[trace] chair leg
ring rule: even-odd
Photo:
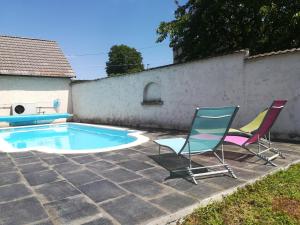
[[[160,151],[161,147],[160,144],[158,149],[159,153],[159,157],[160,155]]]
[[[187,170],[188,174],[191,178],[193,182],[197,185],[198,184],[192,171],[188,166]]]
[[[267,157],[259,153],[257,153],[248,148],[244,147],[244,148],[261,159],[267,162],[265,163],[268,164],[268,163],[276,167],[277,165],[274,163]]]
[[[228,171],[231,176],[236,179],[237,179],[237,176],[236,176],[231,168],[232,167],[227,166],[229,165],[224,165],[224,166]]]

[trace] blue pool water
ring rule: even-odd
[[[126,130],[122,130],[112,129],[95,126],[67,123],[68,124],[35,126],[6,129],[0,130],[0,138],[16,149],[33,149],[43,147],[60,150],[70,150],[75,151],[89,149],[89,150],[107,148],[127,144],[136,141],[138,138],[131,136],[127,136],[130,132]]]

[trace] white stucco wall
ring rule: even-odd
[[[14,76],[6,76],[0,75],[0,116],[4,116],[12,114],[10,109],[1,109],[1,107],[10,106],[16,103],[34,103],[38,106],[46,106],[44,107],[52,106],[54,99],[60,99],[61,103],[59,110],[60,113],[70,112],[71,108],[71,99],[70,84],[71,80],[67,78],[56,78],[36,77]],[[54,109],[42,109],[46,113],[55,113]],[[5,123],[0,123],[0,126],[5,126]],[[62,119],[57,121],[63,121]]]
[[[238,95],[241,81],[241,75],[243,71],[243,61],[245,53],[242,52],[231,55],[212,58],[205,60],[151,70],[127,76],[116,77],[87,82],[75,83],[72,85],[73,107],[74,113],[81,119],[88,119],[106,123],[120,124],[129,125],[152,126],[183,129],[189,126],[196,106],[219,106],[237,104],[241,101],[241,96]],[[144,88],[149,82],[154,82],[160,85],[161,89],[161,99],[164,105],[142,105]],[[235,85],[235,88],[225,90],[224,86],[230,87]]]
[[[72,87],[73,112],[80,120],[89,120],[101,123],[170,128],[187,129],[190,125],[195,107],[203,107],[233,105],[241,105],[240,110],[234,122],[234,126],[239,126],[253,118],[255,114],[271,104],[272,100],[278,98],[290,100],[272,131],[281,134],[283,138],[300,137],[300,120],[298,115],[300,111],[299,97],[300,91],[300,52],[250,59],[246,59],[246,51],[233,54],[189,63],[154,69],[131,75],[83,82],[73,82]],[[160,85],[162,105],[142,105],[144,88],[149,82],[154,82]]]

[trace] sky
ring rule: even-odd
[[[173,19],[176,6],[173,0],[0,0],[0,35],[8,35],[53,40],[57,41],[59,45],[68,59],[78,79],[94,79],[107,76],[105,70],[105,64],[108,59],[107,54],[111,46],[118,44],[124,44],[135,48],[142,53],[145,68],[155,67],[172,63],[172,51],[169,47],[169,41],[168,39],[161,43],[156,43],[157,36],[156,31],[161,21],[169,21]]]

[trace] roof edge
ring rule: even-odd
[[[0,37],[14,38],[19,39],[35,40],[39,41],[52,42],[56,43],[56,41],[52,40],[41,39],[37,38],[24,37],[18,36],[3,35],[0,35]]]

